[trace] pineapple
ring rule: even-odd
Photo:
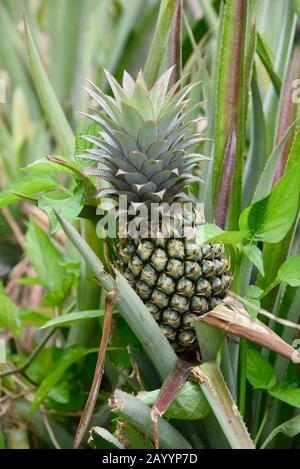
[[[100,163],[102,167],[86,169],[86,173],[95,175],[109,182],[111,187],[99,190],[98,197],[118,200],[120,195],[126,195],[128,213],[142,203],[146,205],[179,202],[190,200],[182,191],[199,178],[191,174],[193,169],[204,157],[191,152],[191,147],[200,140],[198,135],[188,136],[188,132],[195,122],[188,122],[187,98],[192,86],[179,87],[180,82],[170,88],[171,68],[158,79],[150,90],[147,86],[141,71],[135,80],[125,71],[122,86],[106,71],[106,75],[114,96],[110,97],[93,85],[87,91],[99,107],[89,117],[100,125],[102,129],[97,138],[86,135],[86,139],[94,145],[82,156]],[[171,229],[166,237],[160,233],[155,237],[149,227],[145,237],[137,237],[128,232],[126,239],[122,239],[117,246],[117,265],[145,304],[150,313],[158,323],[176,352],[180,353],[198,347],[193,323],[194,319],[214,308],[221,300],[230,286],[231,278],[228,274],[229,263],[224,254],[224,246],[220,244],[197,245],[194,234],[184,235],[179,239]],[[195,227],[197,217],[193,208],[186,216]]]

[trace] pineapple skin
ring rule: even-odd
[[[194,240],[182,239],[163,239],[143,239],[125,240],[117,246],[118,258],[118,266],[128,281],[145,304],[149,312],[157,322],[174,349],[177,353],[195,349],[198,345],[195,331],[193,327],[193,320],[211,310],[219,304],[224,297],[231,284],[231,277],[228,273],[229,263],[224,254],[224,246],[220,244],[206,244],[199,246]]]

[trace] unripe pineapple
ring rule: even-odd
[[[182,203],[189,198],[182,191],[193,182],[200,179],[192,175],[192,168],[205,158],[189,150],[200,140],[198,135],[188,136],[188,132],[195,122],[188,122],[187,99],[191,85],[179,89],[179,84],[169,87],[172,68],[162,75],[152,88],[148,89],[142,73],[139,73],[136,81],[125,71],[122,88],[110,74],[105,72],[115,98],[108,96],[97,88],[87,90],[99,107],[90,117],[103,128],[98,137],[84,136],[95,145],[83,157],[98,161],[104,168],[88,169],[86,173],[96,175],[109,182],[112,187],[100,190],[99,197],[118,200],[120,195],[127,195],[127,205],[126,209],[130,212],[142,203],[149,207],[151,203],[166,203],[171,204],[175,201]],[[127,232],[127,239],[122,239],[117,247],[118,266],[147,307],[176,351],[179,352],[195,348],[197,344],[195,332],[192,323],[196,317],[214,308],[221,300],[230,286],[231,278],[228,274],[229,262],[224,256],[224,246],[220,244],[205,244],[201,246],[197,244],[193,235],[178,237],[172,229],[167,237],[161,236],[162,226],[158,226],[161,232],[155,237],[149,227],[146,237],[133,236]],[[190,224],[194,226],[196,222],[193,210],[187,216],[192,220]]]

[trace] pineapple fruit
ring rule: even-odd
[[[146,205],[179,202],[190,200],[183,190],[198,178],[192,175],[192,170],[204,157],[191,152],[191,148],[200,140],[198,135],[187,135],[194,122],[188,122],[189,113],[187,109],[190,85],[180,88],[180,82],[170,88],[171,68],[157,80],[150,90],[147,86],[141,71],[138,75],[136,81],[125,71],[122,86],[106,71],[106,75],[112,90],[114,97],[110,97],[93,85],[86,90],[98,105],[93,114],[87,116],[102,126],[98,137],[86,135],[86,139],[94,144],[82,157],[101,163],[100,167],[87,169],[86,173],[95,175],[109,182],[110,187],[99,191],[98,197],[118,200],[120,195],[127,196],[127,212],[143,203]],[[221,300],[230,286],[229,263],[224,254],[224,246],[220,244],[210,244],[198,245],[193,234],[178,238],[171,229],[168,236],[159,235],[154,237],[149,235],[150,228],[145,236],[141,237],[127,233],[127,238],[123,238],[117,246],[117,265],[148,308],[149,312],[158,323],[176,352],[184,352],[198,347],[193,323],[194,319],[214,308]],[[196,218],[193,209],[187,216],[195,226]]]

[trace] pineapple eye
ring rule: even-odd
[[[202,278],[197,281],[195,289],[197,294],[204,296],[210,296],[211,294],[211,287],[210,283],[206,280]]]
[[[177,294],[174,294],[171,299],[170,306],[174,309],[180,313],[184,313],[188,311],[189,307],[189,302],[188,298],[181,296]]]
[[[160,327],[165,335],[169,340],[175,339],[176,333],[176,329],[175,329],[171,326],[167,324],[160,324]]]
[[[140,280],[139,280],[136,285],[136,289],[139,295],[142,299],[147,299],[150,297],[151,293],[151,289],[149,285],[147,283]]]
[[[190,280],[185,278],[181,278],[177,283],[176,290],[179,294],[185,295],[188,297],[189,297],[193,296],[194,290],[193,286],[193,282]]]
[[[117,265],[120,270],[124,272],[128,265],[128,263],[122,260],[118,259],[116,262]]]
[[[184,270],[184,264],[180,261],[176,259],[170,259],[167,265],[166,269],[166,273],[172,277],[172,278],[177,279],[183,276]]]
[[[165,324],[172,325],[170,326],[178,327],[180,323],[181,318],[179,313],[176,311],[169,308],[167,309],[165,309],[162,313],[162,322]]]
[[[150,286],[154,286],[156,282],[157,278],[157,274],[154,268],[149,264],[148,264],[146,265],[145,265],[141,273],[140,279],[144,281],[150,285]]]
[[[198,280],[201,275],[202,274],[200,265],[195,261],[186,261],[185,266],[185,276],[190,279],[195,281]]]
[[[215,266],[214,262],[208,260],[204,260],[201,265],[202,269],[202,273],[204,277],[210,277],[214,275],[215,273]]]
[[[156,290],[153,290],[151,298],[152,302],[160,308],[164,308],[167,307],[168,303],[169,300],[167,295],[159,290],[158,289],[154,289]]]
[[[223,255],[224,251],[224,245],[222,244],[212,244],[211,249],[212,249],[212,253],[215,258],[221,257]]]
[[[129,268],[127,268],[124,273],[124,275],[127,281],[131,284],[133,284],[135,280],[135,278],[132,272]]]
[[[201,260],[202,257],[201,250],[200,246],[194,241],[187,241],[185,245],[186,257],[191,260]]]
[[[157,238],[154,239],[154,243],[156,247],[165,248],[166,244],[166,240],[162,235],[158,235]]]
[[[202,255],[203,259],[206,259],[212,256],[212,246],[209,244],[203,244],[201,247]]]
[[[196,335],[194,331],[190,329],[188,330],[180,330],[178,334],[178,342],[183,346],[188,347],[186,346],[191,346],[194,342],[196,338]]]
[[[158,321],[160,318],[160,311],[158,307],[154,304],[150,302],[147,302],[145,306],[146,306],[148,310],[156,321]]]
[[[128,262],[135,250],[134,244],[132,242],[128,242],[128,244],[124,246],[119,245],[118,248],[119,254],[121,258],[122,259]]]
[[[217,306],[221,303],[222,299],[219,297],[211,297],[209,303],[210,310],[214,309]]]
[[[193,313],[188,313],[184,315],[182,319],[182,326],[185,328],[189,328],[193,327],[193,322],[198,316],[197,314]]]
[[[178,258],[176,259],[183,260],[185,255],[184,249],[184,246],[182,242],[178,240],[174,239],[168,242],[167,251],[168,249],[168,255],[171,257]]]
[[[222,281],[223,287],[223,291],[224,291],[230,288],[232,283],[232,277],[228,275],[222,275],[221,279]]]
[[[214,259],[214,262],[213,260],[215,267],[216,275],[220,275],[225,272],[229,269],[229,263],[227,259],[223,258],[224,259]]]
[[[214,294],[217,294],[222,292],[223,290],[223,286],[222,281],[221,279],[217,277],[213,277],[211,280],[211,287]]]
[[[143,263],[141,259],[137,255],[133,255],[129,263],[129,267],[134,275],[137,276],[140,274],[143,268]]]
[[[175,289],[175,284],[173,279],[164,273],[160,275],[157,282],[157,287],[165,293],[168,294],[173,293]]]
[[[164,271],[166,264],[168,260],[167,256],[164,250],[159,248],[155,250],[151,257],[151,264],[155,269],[157,272],[161,272]]]
[[[208,310],[209,304],[208,306],[208,301],[206,298],[198,296],[194,296],[191,301],[191,309],[194,313],[195,312],[202,314],[206,313]]]
[[[147,240],[140,242],[137,248],[137,253],[139,256],[143,261],[147,261],[151,256],[153,252],[154,246],[152,242],[153,241]]]

